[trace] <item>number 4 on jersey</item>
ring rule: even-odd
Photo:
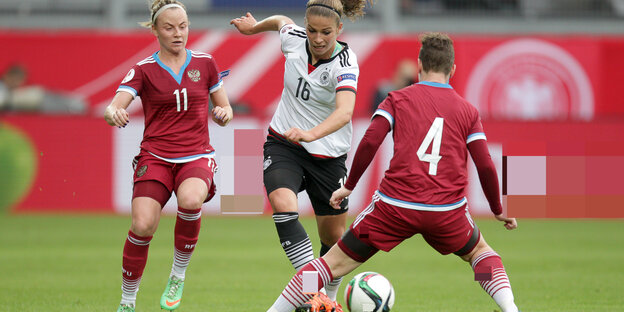
[[[420,161],[429,162],[429,175],[437,175],[437,165],[441,158],[440,153],[440,148],[441,144],[444,121],[444,119],[440,117],[436,117],[431,126],[419,148],[417,154]],[[431,153],[429,154],[425,153],[430,145],[432,145]]]

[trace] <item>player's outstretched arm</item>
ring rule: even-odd
[[[121,91],[117,92],[110,104],[106,108],[104,114],[104,118],[107,123],[112,126],[125,127],[129,122],[129,115],[126,110],[132,101],[133,97],[130,93]]]
[[[240,33],[247,35],[251,35],[266,31],[279,31],[284,25],[289,24],[294,24],[293,20],[286,16],[281,15],[277,15],[271,16],[259,22],[258,23],[251,13],[247,12],[246,15],[231,20],[230,24],[235,26]]]
[[[497,220],[504,222],[505,227],[510,230],[517,228],[517,223],[515,218],[507,218],[502,215],[502,207],[500,197],[498,181],[498,176],[495,167],[488,150],[486,140],[475,140],[467,145],[472,158],[476,166],[482,188],[490,206],[491,211],[493,212]]]
[[[346,186],[341,186],[341,188],[333,192],[333,193],[330,199],[330,205],[335,209],[341,209],[340,205],[344,199],[350,195],[351,195],[352,191],[344,187]]]
[[[330,199],[330,205],[336,209],[340,209],[340,203],[348,196],[349,196],[359,180],[373,159],[378,149],[381,145],[387,134],[391,130],[391,126],[389,122],[385,117],[375,116],[372,121],[360,142],[354,156],[352,166],[348,177],[344,185],[333,193]]]
[[[233,118],[233,112],[230,104],[224,87],[223,86],[216,91],[210,94],[210,97],[214,107],[212,111],[212,117],[213,121],[223,127],[227,125]]]

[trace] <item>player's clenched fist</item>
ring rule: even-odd
[[[121,108],[116,108],[112,106],[108,106],[105,111],[104,116],[107,123],[112,126],[124,127],[128,124],[129,120],[129,115],[125,109]]]
[[[213,120],[221,126],[224,126],[228,124],[231,119],[232,121],[233,113],[231,107],[229,106],[226,108],[218,106],[215,106],[212,111],[213,116]]]

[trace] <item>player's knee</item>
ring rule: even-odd
[[[132,221],[132,232],[139,236],[152,236],[156,231],[158,225],[156,221],[149,218],[134,218]]]
[[[322,243],[326,245],[331,247],[332,246],[341,238],[345,231],[345,226],[340,226],[338,225],[333,228],[325,229],[322,230],[319,234]]]
[[[206,198],[207,194],[207,190],[203,190],[198,188],[186,187],[181,187],[177,190],[176,194],[178,206],[187,209],[200,209]]]
[[[269,194],[269,198],[274,213],[275,212],[290,212],[297,211],[297,206],[296,195],[293,194],[293,192],[287,189],[280,188],[274,191]]]
[[[205,197],[204,195],[204,198],[199,198],[202,196],[187,194],[189,195],[183,195],[178,197],[178,206],[187,209],[200,209],[204,201]]]

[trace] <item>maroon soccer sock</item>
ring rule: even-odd
[[[174,233],[174,243],[175,247],[174,254],[174,259],[172,267],[171,275],[183,279],[185,278],[185,272],[188,266],[192,254],[197,243],[201,225],[201,209],[195,209],[193,210],[180,207],[178,209]]]
[[[131,231],[129,231],[123,250],[122,271],[122,303],[134,303],[138,291],[139,285],[146,263],[148,254],[149,246],[152,236],[142,237],[135,234]]]
[[[322,258],[317,258],[302,267],[290,281],[274,305],[276,307],[284,304],[287,302],[294,308],[298,307],[310,299],[314,294],[303,294],[303,272],[308,272],[310,271],[318,273],[318,283],[316,291],[320,290],[322,288],[333,279],[333,277],[327,264]]]
[[[477,280],[483,289],[490,295],[503,311],[517,311],[517,307],[515,305],[510,283],[500,257],[495,251],[489,251],[481,254],[472,262],[472,266],[475,273],[475,280]]]

